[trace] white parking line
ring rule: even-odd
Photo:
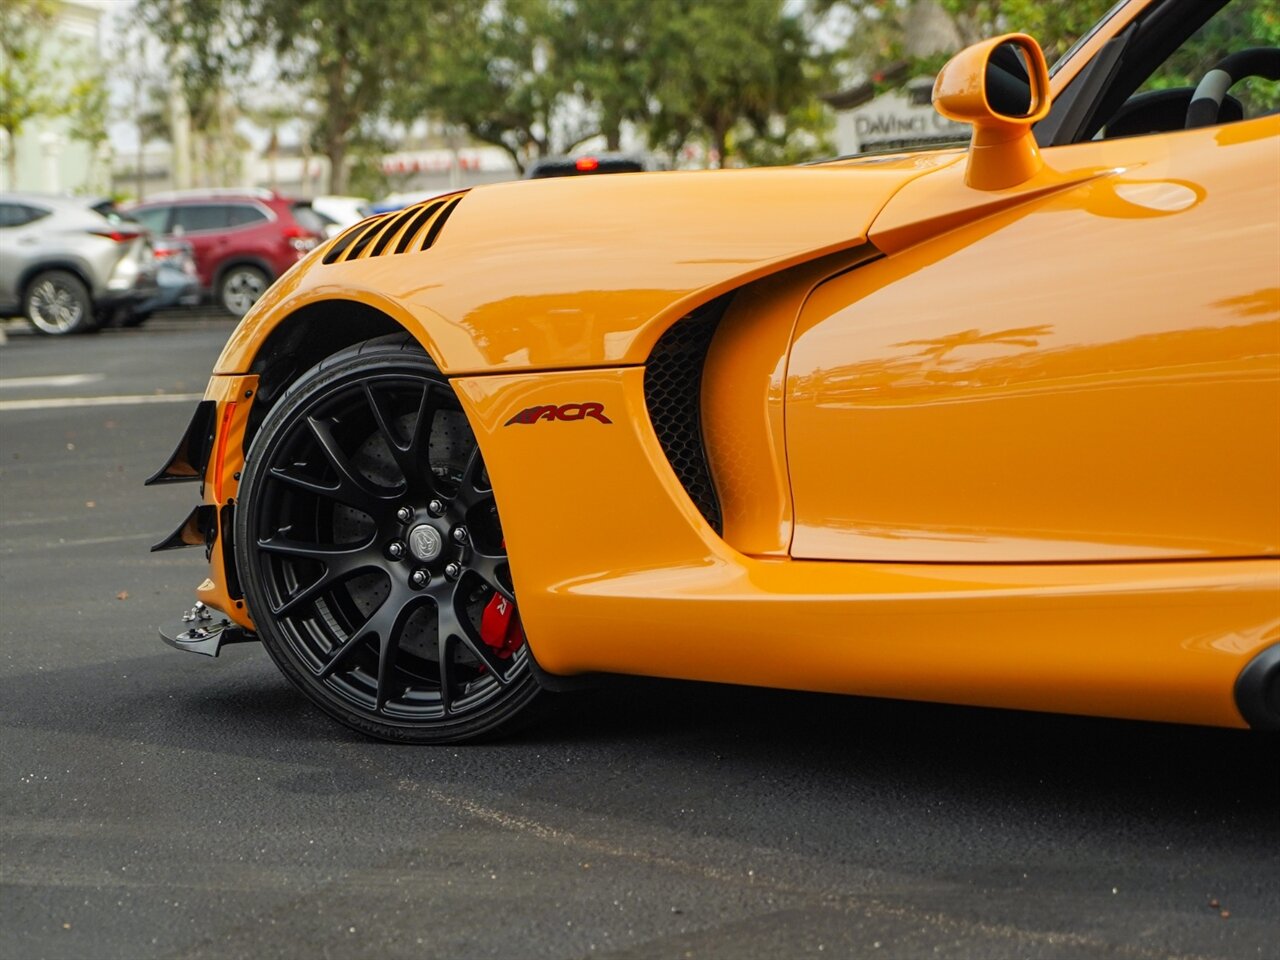
[[[95,374],[77,374],[14,378],[0,378],[0,389],[9,388],[34,387],[71,386],[100,381],[105,378],[105,374],[97,373]]]
[[[203,399],[203,393],[185,393],[181,394],[127,395],[88,397],[72,397],[0,401],[0,412],[87,407],[130,405],[160,403],[191,402]]]

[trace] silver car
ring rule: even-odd
[[[93,331],[108,320],[126,318],[157,293],[156,266],[149,234],[139,225],[115,215],[110,207],[92,201],[35,194],[0,193],[0,315],[24,315],[40,334],[57,335]]]

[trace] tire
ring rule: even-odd
[[[225,310],[233,316],[239,317],[244,315],[270,285],[271,280],[265,272],[257,267],[246,264],[238,264],[226,269],[219,278],[217,296],[219,302]]]
[[[27,286],[23,301],[23,313],[37,333],[50,336],[58,336],[90,332],[97,329],[92,300],[84,283],[73,273],[63,270],[49,270],[36,275]]]
[[[265,648],[288,679],[325,712],[362,734],[401,743],[454,743],[508,730],[540,691],[520,624],[496,502],[475,438],[451,386],[411,337],[396,335],[371,340],[335,354],[301,376],[267,413],[246,458],[235,515],[234,550],[247,604]]]

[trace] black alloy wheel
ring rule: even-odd
[[[326,712],[362,733],[399,742],[455,742],[499,731],[524,709],[539,691],[523,637],[495,497],[473,433],[452,388],[412,338],[400,335],[368,341],[332,356],[299,378],[266,415],[247,458],[236,511],[235,551],[249,607],[264,645],[285,675]]]

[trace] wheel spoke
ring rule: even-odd
[[[465,508],[469,508],[482,500],[492,496],[492,488],[480,486],[480,479],[485,467],[478,443],[469,456],[458,485],[456,496]]]
[[[458,593],[456,588],[446,599],[437,602],[438,624],[439,633],[441,637],[455,638],[460,641],[482,662],[499,683],[504,685],[509,681],[504,672],[505,664],[483,640],[476,629],[465,615],[460,615],[457,609]]]
[[[499,569],[503,566],[508,564],[508,557],[504,554],[494,555],[475,550],[468,564],[470,570],[476,574],[491,588],[511,602],[515,603],[515,597],[513,592],[503,581],[499,574]]]
[[[334,587],[360,573],[382,570],[381,564],[374,558],[362,553],[345,555],[325,562],[325,571],[311,583],[296,590],[277,606],[273,606],[272,613],[277,616],[289,615],[304,604],[312,601]]]
[[[339,492],[333,495],[354,506],[358,506],[367,513],[385,506],[402,494],[401,490],[377,487],[357,472],[342,449],[333,434],[331,421],[325,421],[309,416],[306,421],[322,452],[338,476]]]
[[[341,483],[335,484],[326,484],[281,467],[272,467],[269,472],[272,478],[311,493],[330,498],[343,502],[344,487]]]
[[[440,684],[440,698],[443,713],[447,715],[452,710],[453,693],[452,658],[456,649],[456,640],[442,631],[438,636],[437,647]]]
[[[380,607],[379,612],[387,611],[376,628],[379,641],[379,655],[375,710],[382,712],[386,703],[393,698],[396,661],[405,627],[410,617],[425,602],[421,596],[409,598],[393,608],[395,599],[394,594]]]
[[[298,559],[316,560],[328,564],[338,564],[360,560],[373,544],[375,538],[371,537],[363,542],[348,544],[331,544],[309,543],[279,536],[259,538],[256,543],[258,549],[270,553]]]
[[[370,384],[366,383],[364,389],[366,399],[380,432],[404,479],[408,489],[422,491],[429,495],[436,495],[435,482],[428,465],[427,450],[431,424],[435,410],[430,401],[431,393],[430,385],[424,384],[412,435],[406,439],[375,394]]]
[[[351,652],[364,641],[368,639],[368,634],[362,631],[358,631],[349,637],[331,654],[329,658],[316,673],[318,679],[325,679],[332,675]]]

